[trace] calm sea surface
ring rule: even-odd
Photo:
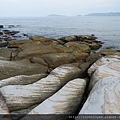
[[[6,28],[7,29],[8,25],[15,25],[15,27],[8,29],[14,30],[18,30],[22,33],[20,34],[24,33],[30,35],[41,35],[47,37],[60,38],[58,37],[73,35],[87,35],[94,34],[99,38],[97,39],[105,42],[105,43],[103,47],[107,47],[110,46],[120,49],[120,17],[114,17],[110,16],[106,17],[107,16],[99,17],[86,16],[74,17],[58,17],[51,16],[47,17],[43,17],[27,18],[0,18],[0,24],[3,24]]]

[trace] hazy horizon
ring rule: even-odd
[[[1,0],[0,7],[0,12],[1,10],[0,17],[40,17],[47,16],[51,14],[65,15],[68,16],[85,15],[91,13],[98,13],[115,12],[120,12],[120,0]]]

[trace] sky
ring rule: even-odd
[[[108,12],[120,12],[120,0],[0,0],[0,17],[35,17],[46,16],[50,14],[55,14],[71,16],[81,15],[85,15],[89,13],[93,13]]]

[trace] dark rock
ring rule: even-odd
[[[74,36],[69,36],[65,37],[62,37],[58,39],[62,41],[64,42],[67,42],[76,41],[76,37]]]
[[[1,33],[0,31],[0,36],[3,35],[2,31]]]
[[[3,30],[4,34],[12,35],[12,36],[20,32],[18,31],[13,31],[7,30]]]
[[[5,26],[1,25],[0,24],[0,28],[3,28]]]
[[[8,42],[1,42],[0,45],[0,47],[6,47],[8,44]]]

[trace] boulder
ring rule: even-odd
[[[50,46],[42,45],[35,43],[31,43],[29,44],[24,44],[19,47],[20,50],[21,48],[21,50],[18,54],[18,58],[21,59],[25,58],[40,57],[42,55],[52,53],[56,53],[56,50],[54,49]]]
[[[81,44],[74,42],[69,42],[65,44],[66,47],[71,49],[72,51],[83,52],[89,53],[90,51],[90,47],[89,46],[85,44]]]
[[[52,95],[56,92],[69,81],[79,77],[80,75],[80,69],[78,67],[68,64],[70,65],[63,65],[56,68],[45,78],[42,79],[32,84],[26,85],[10,85],[0,88],[1,93],[2,93],[6,103],[7,104],[10,111],[21,110],[21,109],[25,109],[29,107],[38,103],[40,103],[39,104]],[[29,67],[28,65],[27,67]],[[32,71],[34,71],[33,69]]]
[[[100,114],[106,115],[104,114],[111,115],[109,114],[115,115],[120,113],[120,94],[119,96],[120,90],[120,77],[110,76],[106,77],[105,77],[101,79],[97,82],[96,83],[90,93],[88,98],[87,99],[87,100],[83,106],[79,114],[98,114],[102,115]]]
[[[0,42],[0,47],[6,47],[8,44],[8,42]]]
[[[15,62],[11,61],[0,60],[0,80],[15,76],[20,75],[30,75],[35,74],[46,73],[48,69],[48,67],[46,66],[44,66],[40,64],[33,64],[28,61],[30,60],[13,61]]]
[[[75,79],[69,82],[64,86],[56,93],[44,101],[31,111],[29,113],[27,117],[27,115],[21,120],[28,120],[29,114],[36,114],[40,115],[47,114],[54,114],[52,117],[53,117],[52,120],[56,120],[56,116],[53,116],[56,114],[62,115],[66,114],[64,115],[74,115],[78,109],[78,107],[81,103],[82,99],[86,86],[86,81],[85,79],[81,79],[77,78],[79,79]],[[66,118],[62,119],[64,118],[59,118],[59,120],[66,120]],[[42,117],[44,118],[45,116],[41,116],[42,119]],[[49,116],[48,117],[49,119]]]
[[[31,40],[13,40],[8,42],[8,46],[6,47],[11,48],[17,48],[21,46],[23,44],[33,43],[33,41]]]
[[[109,56],[107,57],[108,56],[104,57],[95,62],[88,71],[88,72],[91,77],[91,78],[89,86],[89,90],[91,90],[95,83],[101,79],[108,76],[113,76],[120,77],[120,56]]]
[[[31,40],[36,43],[45,45],[49,45],[53,43],[54,40],[55,42],[55,39],[50,38],[46,38],[42,36],[33,36],[29,38]]]
[[[61,45],[56,45],[58,46],[52,46],[53,49],[56,50],[57,53],[70,53],[74,52],[70,49],[66,47]]]
[[[31,63],[37,63],[41,64],[45,66],[48,66],[47,61],[46,63],[42,57],[34,57],[30,59]]]
[[[76,37],[74,36],[65,36],[67,37],[62,37],[58,39],[62,41],[65,42],[76,41]]]
[[[102,48],[102,45],[98,43],[92,42],[93,43],[89,44],[89,46],[91,49],[92,50],[96,50],[100,48],[101,46]]]
[[[52,54],[47,54],[42,56],[42,57],[46,63],[47,63],[50,68],[55,68],[63,64],[67,64],[72,63],[76,61],[76,58],[74,57],[75,56],[70,53],[54,53]]]
[[[6,86],[9,85],[25,85],[33,83],[47,76],[47,74],[36,74],[32,75],[21,75],[13,77],[12,77],[5,79],[1,80],[0,83],[0,87]]]
[[[74,51],[73,54],[76,58],[78,60],[76,61],[84,60],[85,61],[89,55],[88,53],[82,52],[78,52]]]

